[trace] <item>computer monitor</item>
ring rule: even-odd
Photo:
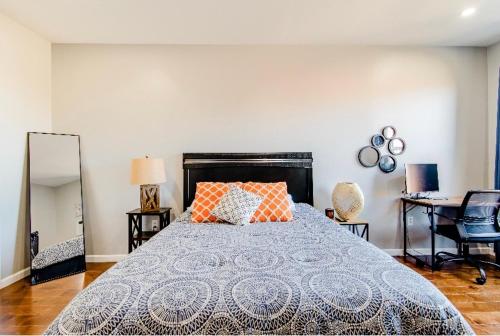
[[[439,188],[438,171],[437,164],[406,164],[406,193],[409,194],[415,193],[434,192],[438,192]]]

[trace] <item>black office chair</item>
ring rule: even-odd
[[[466,262],[476,267],[480,273],[480,277],[476,279],[477,283],[482,285],[486,283],[486,274],[482,266],[486,264],[500,269],[500,264],[475,258],[469,254],[469,243],[495,243],[496,247],[496,253],[500,253],[500,228],[498,220],[498,216],[500,207],[500,190],[486,190],[482,191],[468,191],[458,212],[458,217],[454,219],[456,225],[437,225],[436,229],[436,233],[447,237],[455,241],[459,247],[460,256],[446,252],[440,252],[436,254],[437,261],[440,268],[444,263],[453,261]]]

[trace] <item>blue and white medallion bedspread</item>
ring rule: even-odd
[[[308,205],[298,204],[294,221],[287,223],[261,223],[244,226],[236,226],[225,224],[190,224],[186,213],[136,251],[107,271],[78,295],[60,314],[45,333],[50,334],[400,334],[471,334],[472,330],[452,304],[429,282],[382,251],[332,222]]]

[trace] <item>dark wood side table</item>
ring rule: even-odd
[[[129,254],[134,249],[141,245],[143,241],[147,241],[157,233],[160,231],[143,231],[143,223],[142,218],[145,216],[158,216],[159,220],[160,230],[161,230],[170,224],[170,215],[171,207],[160,208],[160,211],[142,212],[140,208],[127,212],[128,218],[128,248]]]

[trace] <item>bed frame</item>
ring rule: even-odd
[[[191,204],[195,196],[197,182],[234,182],[238,181],[245,182],[279,182],[283,181],[287,183],[288,190],[295,202],[306,203],[313,205],[312,152],[284,152],[282,153],[183,153],[184,182],[183,205],[184,211]]]

